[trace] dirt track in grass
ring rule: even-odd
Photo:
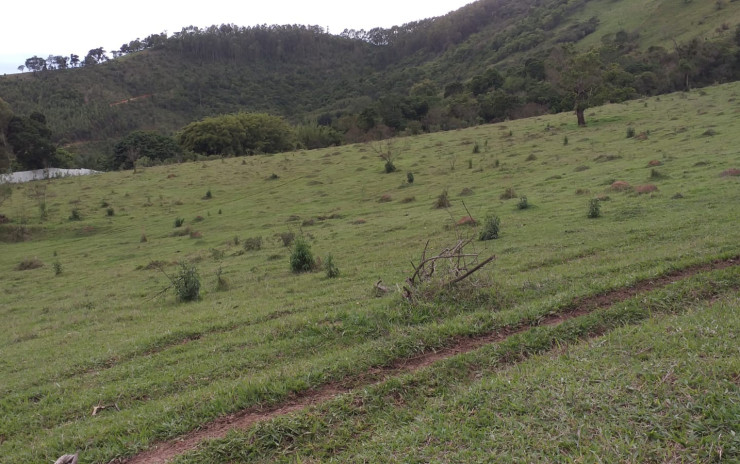
[[[411,358],[399,359],[386,366],[380,366],[338,382],[329,383],[307,391],[299,393],[278,405],[267,407],[252,407],[217,419],[181,437],[154,445],[151,449],[126,459],[119,459],[112,462],[122,464],[163,464],[184,453],[194,449],[203,441],[224,437],[231,429],[245,429],[255,424],[323,402],[361,386],[371,385],[397,375],[415,371],[443,359],[473,351],[485,345],[502,341],[508,337],[525,331],[535,326],[551,326],[620,302],[642,293],[660,288],[702,272],[723,269],[740,264],[740,255],[735,257],[680,269],[657,278],[641,281],[630,287],[616,289],[598,295],[576,299],[557,313],[545,316],[535,323],[524,324],[473,337],[460,337],[450,340],[446,347]]]

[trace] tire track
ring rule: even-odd
[[[692,266],[669,272],[662,276],[638,282],[629,287],[615,289],[597,295],[577,298],[556,312],[543,317],[536,321],[524,321],[519,325],[502,328],[493,332],[476,336],[452,338],[446,347],[410,358],[400,359],[386,366],[380,366],[338,382],[329,383],[314,389],[298,393],[280,404],[264,408],[256,406],[221,417],[181,437],[155,445],[150,449],[128,458],[115,459],[109,464],[163,464],[184,453],[194,449],[201,443],[207,440],[222,438],[232,429],[245,429],[257,423],[294,412],[323,402],[359,387],[379,383],[391,377],[415,371],[447,358],[470,352],[489,344],[500,342],[513,335],[519,334],[537,326],[552,326],[626,300],[645,292],[661,288],[702,272],[719,270],[740,265],[740,255],[730,258]]]

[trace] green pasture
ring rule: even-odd
[[[562,114],[393,140],[390,149],[398,171],[387,175],[378,152],[389,148],[385,142],[265,156],[222,159],[18,185],[0,210],[12,221],[0,227],[0,457],[10,463],[46,463],[69,451],[81,450],[82,462],[105,462],[143,450],[156,441],[178,436],[217,416],[249,406],[276,403],[294,393],[445,344],[455,335],[473,335],[508,326],[534,325],[544,315],[556,312],[575,298],[625,286],[686,266],[739,255],[740,177],[721,174],[740,165],[740,134],[737,130],[739,84],[595,108],[587,112],[588,128],[577,129],[574,114]],[[428,242],[428,252],[438,252],[463,237],[477,237],[480,229],[453,225],[468,214],[481,221],[491,213],[502,219],[499,239],[469,244],[467,251],[498,258],[475,276],[479,287],[412,305],[404,303],[398,291]],[[290,232],[307,238],[316,257],[332,256],[341,274],[332,280],[321,271],[296,275],[289,270],[290,252],[278,235]],[[200,302],[179,303],[169,285],[181,261],[196,265],[202,285]],[[455,460],[440,443],[436,457],[421,455],[417,460]],[[452,204],[448,209],[434,209],[435,200],[446,189]],[[600,197],[601,217],[588,219],[589,201]],[[262,236],[261,250],[244,250],[244,241]],[[477,387],[481,396],[499,380],[491,375]],[[372,289],[379,280],[392,291],[378,298]],[[419,439],[406,429],[393,446]],[[448,413],[442,403],[437,411],[411,411],[436,417]],[[634,187],[620,192],[610,187],[617,180]],[[658,190],[639,195],[635,188],[650,184]],[[500,199],[507,188],[516,191],[513,199]],[[733,321],[735,304],[721,314]],[[229,287],[217,289],[217,272]],[[529,208],[516,207],[525,195]],[[351,452],[353,444],[336,445]]]

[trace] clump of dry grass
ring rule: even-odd
[[[506,200],[514,198],[517,198],[517,195],[513,187],[508,187],[500,196],[501,201],[502,200]]]
[[[32,258],[27,258],[22,261],[17,265],[15,269],[19,271],[30,270],[40,268],[44,266],[44,264],[41,260],[36,257]]]

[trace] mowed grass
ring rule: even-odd
[[[265,422],[249,430],[235,432],[181,457],[177,462],[219,463],[245,462],[735,462],[740,455],[740,439],[737,435],[740,358],[737,353],[740,300],[736,297],[740,273],[735,269],[707,273],[556,326],[535,328],[479,350],[450,358],[426,369],[343,395],[318,407]],[[710,303],[704,300],[710,287],[717,297]]]
[[[701,91],[596,108],[588,112],[589,128],[577,129],[574,115],[563,114],[392,141],[398,172],[387,175],[373,145],[358,145],[276,155],[218,160],[21,185],[1,210],[15,222],[3,226],[3,235],[24,233],[27,242],[3,242],[0,257],[1,318],[4,328],[0,336],[0,455],[9,462],[46,462],[73,450],[83,450],[84,462],[103,462],[141,450],[157,440],[177,436],[219,415],[249,406],[278,402],[293,393],[444,344],[453,336],[483,333],[500,327],[532,323],[576,297],[624,286],[678,268],[740,253],[737,213],[739,178],[720,174],[740,165],[740,135],[735,131],[740,85],[731,84]],[[495,253],[498,259],[480,274],[487,285],[470,300],[450,300],[407,306],[396,292],[377,299],[372,290],[378,279],[394,290],[410,273],[428,239],[430,250],[440,250],[475,229],[455,229],[451,224],[469,213],[480,221],[489,213],[501,217],[500,239],[472,244],[483,258]],[[289,251],[276,235],[285,232],[306,235],[316,256],[332,255],[341,275],[331,280],[321,272],[296,275],[289,270]],[[202,281],[202,300],[179,304],[168,284],[180,261],[195,262]],[[658,187],[652,194],[610,190],[613,181]],[[448,210],[432,208],[435,200],[446,188],[453,204]],[[601,196],[601,218],[588,219],[589,200]],[[262,250],[246,251],[241,243],[262,236]],[[19,263],[36,258],[43,267],[17,271]],[[217,291],[218,269],[230,289]],[[527,196],[529,209],[517,209],[518,196]],[[509,187],[518,193],[514,199],[500,199]],[[41,220],[40,202],[45,201],[47,216]],[[414,172],[414,184],[405,183],[408,171]],[[176,218],[186,219],[180,228],[173,227]],[[82,220],[69,220],[74,208]],[[176,236],[187,226],[193,234]],[[638,137],[625,137],[631,126]],[[93,416],[94,406],[106,406]]]

